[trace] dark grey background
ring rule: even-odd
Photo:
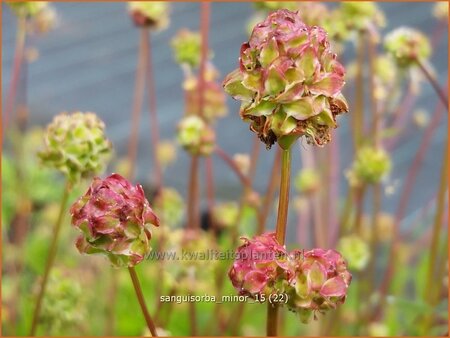
[[[118,153],[123,155],[126,147],[130,124],[130,114],[139,35],[127,15],[125,3],[78,3],[53,3],[59,15],[59,28],[33,42],[40,52],[40,58],[29,66],[29,102],[32,124],[46,125],[60,111],[94,111],[106,122],[108,135],[112,140]],[[153,35],[153,53],[157,92],[157,103],[162,139],[173,137],[176,122],[183,112],[183,98],[181,88],[183,77],[181,69],[174,63],[169,43],[173,35],[182,27],[199,29],[199,3],[172,3],[171,23],[168,29]],[[236,67],[240,45],[246,38],[246,22],[254,11],[250,3],[216,3],[212,4],[210,43],[215,55],[214,62],[223,76]],[[445,118],[434,136],[412,196],[408,211],[410,215],[435,195],[443,146],[447,136],[447,119]],[[433,4],[416,2],[412,3],[379,3],[387,18],[387,26],[383,32],[402,25],[414,26],[429,35],[435,30],[436,22],[431,13]],[[239,104],[229,99],[229,115],[221,121],[218,130],[218,143],[230,154],[250,151],[252,138],[247,125],[241,122],[237,114]],[[394,167],[389,182],[401,186],[422,136],[422,131],[411,125],[393,154]],[[3,35],[3,57],[2,64],[3,98],[5,98],[9,84],[14,49],[15,21],[8,8],[4,4],[2,21]],[[147,180],[151,163],[148,113],[144,111],[141,120],[138,176],[141,181]],[[236,198],[241,191],[239,183],[233,173],[217,159],[215,163],[218,190],[221,198]],[[349,118],[344,116],[340,120],[339,137],[341,141],[340,159],[341,197],[347,184],[343,173],[353,155],[350,143]],[[166,182],[185,193],[189,163],[185,154],[179,150],[178,162],[166,172]],[[448,75],[447,30],[433,52],[431,62],[437,71],[440,83],[444,85]],[[271,166],[274,151],[267,152],[262,149],[256,180],[257,190],[264,191]],[[423,108],[431,114],[438,100],[428,83],[424,84],[415,108]],[[384,210],[395,211],[399,196],[399,189],[392,195],[384,198]],[[301,167],[298,151],[294,156],[294,173]],[[353,93],[350,81],[346,92]],[[349,45],[348,50],[351,58],[353,48]]]

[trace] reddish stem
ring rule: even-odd
[[[218,146],[215,147],[215,152],[229,167],[229,168],[233,170],[236,174],[240,180],[242,185],[245,187],[250,187],[251,183],[248,177],[242,173],[242,172],[234,160],[222,149]]]

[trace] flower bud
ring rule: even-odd
[[[296,265],[295,276],[286,291],[289,296],[288,305],[289,309],[299,313],[301,321],[305,323],[308,322],[310,317],[313,312],[323,312],[332,309],[345,302],[348,286],[350,285],[352,277],[347,269],[347,265],[341,254],[334,250],[314,249],[300,254],[295,255],[296,259]]]
[[[33,17],[37,14],[42,10],[48,6],[48,2],[46,1],[8,1],[7,3],[10,7],[13,12],[19,17]]]
[[[306,194],[314,192],[319,187],[320,179],[316,171],[312,169],[302,169],[297,175],[294,182],[295,187],[300,193],[304,193]]]
[[[331,140],[330,129],[336,127],[336,116],[349,110],[348,105],[341,92],[344,82],[344,68],[336,59],[336,55],[331,53],[326,33],[322,28],[316,26],[310,27],[303,23],[297,14],[286,10],[279,10],[270,14],[266,20],[256,25],[248,42],[242,44],[240,56],[240,67],[227,75],[223,83],[225,91],[235,99],[242,101],[240,113],[242,119],[250,123],[250,129],[257,134],[268,149],[276,142],[284,149],[288,149],[293,142],[301,136],[305,136],[308,142],[322,146]]]
[[[382,149],[376,149],[372,147],[364,146],[357,153],[353,164],[350,170],[346,174],[351,186],[360,186],[366,184],[374,184],[379,182],[390,172],[391,166],[391,162],[387,153]]]
[[[431,47],[428,38],[421,32],[411,28],[405,27],[401,27],[392,31],[386,35],[384,44],[385,48],[395,59],[399,66],[404,67],[408,67],[414,64],[418,60],[425,60],[431,55]]]
[[[284,280],[291,280],[293,270],[290,270],[287,261],[288,257],[287,250],[276,241],[275,233],[267,233],[260,236],[257,236],[251,239],[243,238],[244,244],[239,247],[236,252],[236,257],[228,275],[233,285],[240,294],[254,297],[258,294],[262,294],[269,295],[277,291],[278,283]]]
[[[154,213],[148,202],[140,185],[134,186],[119,174],[113,174],[103,180],[99,178],[94,178],[87,192],[74,203],[71,208],[72,224],[82,232],[76,241],[76,245],[80,253],[91,254],[103,254],[109,259],[113,266],[120,267],[126,266],[131,267],[141,262],[151,251],[150,243],[152,226],[159,226],[159,219]]]
[[[347,260],[349,268],[359,271],[363,270],[367,265],[369,261],[370,257],[370,249],[368,243],[360,237],[356,235],[349,235],[351,236],[342,237],[339,241],[338,245],[338,249]]]
[[[181,146],[192,155],[199,156],[208,156],[213,152],[215,145],[215,135],[214,130],[207,125],[204,120],[197,116],[191,115],[183,118],[178,125],[178,140]]]
[[[156,155],[160,164],[164,167],[166,167],[172,164],[176,160],[177,152],[176,145],[171,141],[160,141],[157,146],[156,153]]]
[[[48,125],[44,139],[44,149],[37,154],[45,166],[52,167],[64,173],[71,183],[76,183],[82,178],[90,177],[102,172],[107,160],[110,156],[112,146],[110,141],[106,137],[104,133],[105,124],[95,114],[78,112],[71,114],[63,113],[55,116],[52,122]]]
[[[132,19],[134,23],[137,27],[145,27],[159,30],[163,29],[167,27],[169,23],[169,4],[165,1],[129,1],[128,4],[128,10]]]
[[[154,200],[153,205],[155,211],[160,217],[163,223],[169,227],[173,228],[180,224],[182,220],[184,213],[184,204],[183,199],[176,189],[170,188],[165,187],[158,193]]]
[[[201,57],[201,35],[197,32],[193,32],[187,29],[183,29],[178,32],[176,36],[171,39],[171,45],[175,55],[175,59],[177,63],[182,64],[186,64],[193,68],[197,68],[199,65]]]

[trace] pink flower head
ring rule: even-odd
[[[315,26],[307,26],[296,13],[283,9],[271,13],[265,20],[255,26],[248,42],[242,45],[240,55],[240,67],[226,77],[223,84],[225,89],[233,98],[242,101],[240,112],[242,118],[251,123],[250,129],[258,134],[261,140],[269,147],[277,141],[282,148],[288,148],[299,136],[305,136],[309,142],[321,146],[330,140],[330,128],[336,128],[336,116],[349,110],[341,91],[344,83],[344,68],[336,59],[336,55],[331,52],[326,32],[322,28]]]
[[[276,288],[276,282],[283,280],[289,280],[293,275],[293,271],[289,267],[287,250],[276,241],[275,233],[268,233],[251,239],[243,238],[244,244],[239,247],[236,252],[236,258],[229,272],[229,276],[233,285],[239,293],[254,296],[261,293],[266,294],[271,294]]]
[[[72,217],[72,224],[83,232],[76,241],[76,245],[80,253],[93,254],[99,253],[106,255],[114,266],[133,266],[139,263],[147,256],[151,249],[149,242],[151,238],[151,226],[159,226],[159,220],[152,210],[141,186],[134,186],[119,174],[113,174],[103,180],[99,178],[94,178],[87,192],[74,203],[70,210]]]

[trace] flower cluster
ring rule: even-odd
[[[38,154],[44,165],[54,168],[64,173],[72,183],[76,182],[81,178],[89,177],[99,173],[103,170],[106,161],[109,157],[112,147],[111,143],[105,136],[104,132],[105,124],[95,114],[78,112],[71,114],[63,113],[55,116],[52,122],[48,126],[44,140],[45,148],[41,151]]]
[[[171,45],[173,49],[175,55],[175,59],[177,63],[181,64],[185,64],[192,68],[197,68],[199,65],[201,57],[201,37],[199,33],[191,31],[187,29],[181,29],[177,34],[171,41]]]
[[[287,307],[291,310],[300,313],[302,320],[306,322],[314,311],[320,312],[332,309],[345,301],[347,289],[351,281],[351,274],[348,272],[346,262],[338,252],[333,250],[314,249],[307,251],[301,251],[295,250],[289,253],[277,241],[274,233],[268,233],[251,239],[244,238],[245,243],[237,249],[235,261],[229,272],[229,276],[234,287],[242,294],[255,297],[259,294],[269,295],[276,293],[286,293],[288,297]]]
[[[33,17],[48,6],[48,2],[44,1],[8,1],[7,3],[15,14],[20,17]]]
[[[360,271],[364,269],[369,261],[370,257],[370,249],[368,243],[364,239],[357,235],[351,235],[340,238],[338,245],[339,249],[347,259],[349,268]]]
[[[308,142],[322,146],[331,140],[330,130],[336,127],[336,116],[348,111],[348,105],[341,92],[344,82],[344,69],[330,50],[326,32],[321,27],[305,25],[297,14],[286,10],[279,10],[272,13],[262,22],[256,25],[248,42],[242,44],[240,56],[240,67],[229,74],[225,79],[223,84],[226,92],[236,99],[242,101],[240,112],[242,119],[250,122],[250,129],[256,133],[269,149],[276,142],[286,150],[298,137],[305,136]]]
[[[178,140],[181,146],[192,155],[197,156],[208,156],[213,152],[215,145],[215,134],[213,129],[200,117],[196,115],[190,115],[183,118],[178,125]]]
[[[427,37],[421,32],[411,28],[405,27],[400,27],[386,35],[384,45],[386,49],[395,59],[399,66],[406,67],[413,65],[418,60],[425,60],[431,55],[431,46]]]
[[[160,30],[166,28],[169,23],[169,6],[167,2],[163,1],[129,1],[128,4],[128,9],[131,17],[135,25],[139,27],[143,27]]]
[[[389,172],[391,168],[391,162],[387,153],[382,149],[376,149],[372,147],[366,146],[358,150],[355,160],[350,170],[346,174],[351,186],[360,186],[364,184],[374,184],[380,182]]]
[[[153,211],[144,195],[141,185],[133,186],[128,181],[118,174],[113,174],[105,179],[95,178],[86,193],[73,204],[70,210],[72,218],[72,224],[82,232],[75,243],[80,253],[93,254],[103,254],[107,256],[115,267],[125,266],[131,267],[139,263],[148,255],[151,250],[149,242],[151,238],[151,228],[159,225],[159,220]]]

